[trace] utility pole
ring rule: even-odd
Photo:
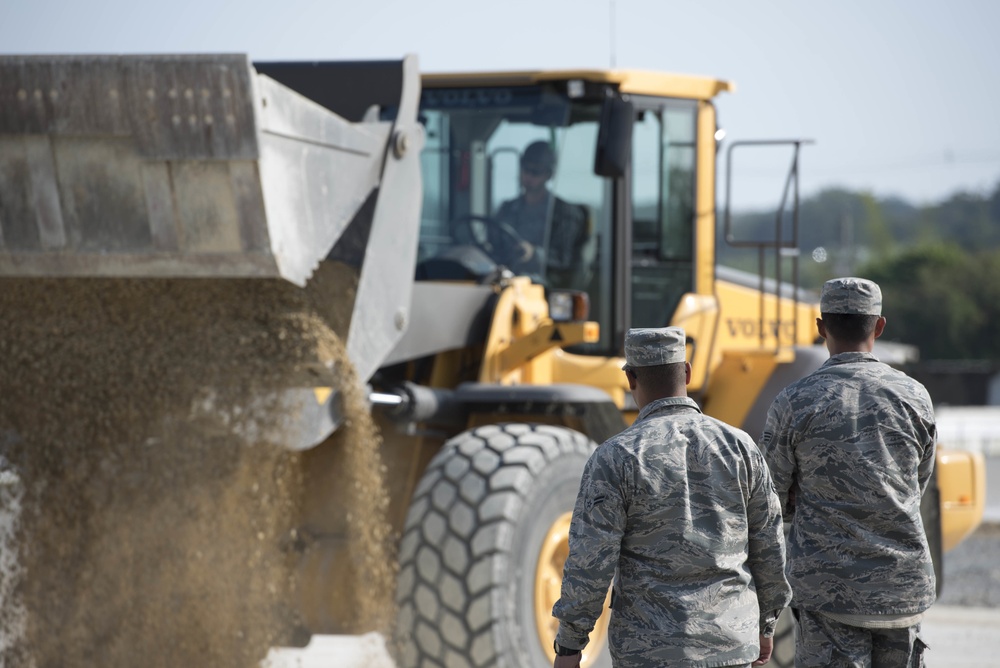
[[[853,275],[855,262],[854,233],[853,216],[848,212],[841,217],[840,226],[840,249],[837,255],[837,262],[836,271],[838,276],[849,276]]]

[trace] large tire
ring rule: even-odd
[[[550,613],[535,613],[551,603],[538,600],[536,574],[546,570],[539,557],[556,527],[566,523],[566,514],[572,511],[585,462],[595,446],[585,435],[564,428],[540,425],[510,424],[481,427],[461,434],[450,440],[430,463],[415,492],[400,545],[400,570],[397,588],[398,615],[394,646],[400,668],[545,668],[552,665]],[[588,647],[587,664],[593,668],[611,666],[605,635],[597,633]]]

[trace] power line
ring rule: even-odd
[[[1000,164],[1000,152],[995,153],[974,155],[973,154],[961,155],[948,154],[943,157],[930,158],[926,157],[898,162],[873,165],[820,168],[813,170],[817,173],[830,172],[843,172],[864,173],[898,171],[912,169],[923,169],[980,164]]]
[[[921,169],[933,169],[974,165],[987,165],[994,164],[1000,167],[1000,152],[985,153],[928,157],[915,158],[903,161],[879,164],[863,164],[817,167],[806,164],[802,169],[811,176],[882,173]],[[787,175],[787,167],[768,169],[757,169],[747,166],[735,168],[742,178],[772,178]]]

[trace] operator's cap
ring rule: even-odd
[[[824,283],[820,300],[820,313],[868,315],[881,315],[882,303],[882,295],[879,286],[871,280],[853,277],[844,277],[829,280]]]
[[[677,363],[686,361],[685,332],[681,327],[666,327],[664,328],[633,328],[628,330],[626,334],[624,348],[626,362],[623,368],[630,367],[642,367]]]
[[[555,155],[552,146],[546,141],[540,140],[532,143],[526,147],[521,158],[521,167],[528,166],[549,173],[553,172],[555,165]]]

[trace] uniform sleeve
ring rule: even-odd
[[[786,515],[790,514],[794,508],[793,504],[789,503],[791,491],[795,482],[797,470],[792,438],[792,412],[790,404],[784,393],[779,393],[769,408],[759,446],[767,465],[779,502],[779,506]]]
[[[493,217],[500,221],[504,221],[511,218],[511,210],[514,200],[508,200],[501,203],[501,204],[494,214]]]
[[[587,209],[582,205],[571,204],[555,196],[552,215],[552,226],[548,243],[549,255],[548,259],[549,267],[561,270],[570,270],[578,276],[585,270],[583,251],[589,235],[588,230]],[[569,285],[580,285],[575,278]]]
[[[928,425],[926,433],[925,447],[918,468],[918,478],[921,494],[925,492],[931,478],[934,469],[936,458],[936,444],[937,438],[936,423],[932,421]]]
[[[934,464],[937,447],[936,443],[937,439],[936,429],[931,435],[931,440],[924,449],[924,453],[920,460],[920,464],[917,469],[917,477],[920,482],[920,493],[922,494],[927,491],[927,485],[929,485],[931,480],[931,474],[934,473]]]
[[[778,496],[775,492],[769,472],[759,452],[755,448],[752,454],[751,491],[748,503],[748,528],[749,532],[748,563],[756,590],[760,613],[760,634],[769,637],[773,635],[778,615],[791,601],[791,590],[785,575],[785,550],[781,507]]]
[[[589,634],[603,610],[603,604],[618,563],[621,542],[625,531],[627,515],[627,465],[617,458],[612,448],[600,447],[592,456],[585,467],[572,518],[569,537],[569,554],[565,565],[560,598],[553,607],[553,615],[560,620],[557,641],[566,648],[582,648],[586,646]]]

